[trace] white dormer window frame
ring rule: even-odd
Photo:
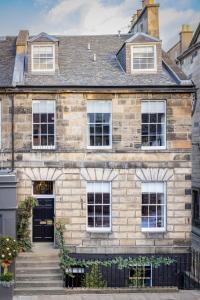
[[[45,43],[41,44],[42,43],[38,44],[31,45],[31,68],[32,72],[37,73],[46,73],[51,72],[49,73],[55,72],[55,45],[51,44],[49,44]],[[46,54],[47,56],[42,59],[52,59],[52,68],[35,68],[34,65],[34,59],[38,59],[39,63],[38,65],[41,65],[41,60],[42,58],[40,56],[41,53],[38,54],[38,58],[35,58],[33,57],[34,53],[34,49],[37,48],[44,48],[46,47],[50,47],[52,48],[52,52],[53,56],[51,57],[49,56],[48,58],[48,54]]]
[[[157,51],[156,44],[140,44],[136,45],[132,45],[131,48],[131,73],[148,73],[157,72]],[[154,64],[153,68],[134,68],[133,64],[134,54],[134,49],[136,49],[140,48],[140,49],[144,48],[148,48],[151,47],[153,48],[153,54]],[[138,55],[138,60],[140,65],[141,64],[142,56],[140,58]],[[148,57],[144,57],[147,59],[148,59]],[[142,55],[142,52],[141,53]]]

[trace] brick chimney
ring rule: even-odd
[[[189,46],[193,36],[193,31],[190,25],[186,24],[183,24],[182,27],[182,29],[180,33],[180,53],[183,53]]]
[[[16,45],[16,54],[22,54],[26,52],[27,48],[27,43],[29,36],[29,31],[27,30],[20,30],[17,38]]]
[[[133,22],[132,20],[131,28],[129,32],[141,32],[141,31],[150,35],[154,37],[159,38],[159,7],[160,5],[155,3],[155,0],[143,0],[142,3],[142,10],[137,10],[137,19],[134,18]]]

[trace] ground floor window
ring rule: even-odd
[[[165,230],[166,216],[166,202],[165,183],[163,182],[144,182],[146,183],[142,183],[142,230],[145,231],[161,231]]]
[[[107,231],[111,229],[111,183],[109,182],[88,182],[87,185],[87,230],[90,231]]]
[[[148,266],[136,266],[130,269],[129,274],[129,287],[148,287],[152,286],[152,266],[150,265]]]

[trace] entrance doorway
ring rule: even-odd
[[[53,182],[49,181],[35,181],[33,184],[33,194],[36,199],[37,199],[38,203],[38,204],[33,210],[33,242],[53,242],[54,240],[54,203],[53,186]]]

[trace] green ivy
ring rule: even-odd
[[[139,266],[152,265],[155,269],[162,265],[170,265],[176,262],[176,260],[169,257],[141,256],[124,258],[120,256],[116,257],[112,259],[102,260],[97,259],[95,260],[81,260],[74,258],[70,256],[70,252],[65,245],[64,241],[64,237],[65,225],[61,222],[57,222],[56,227],[56,238],[57,244],[60,250],[60,266],[64,273],[66,269],[68,269],[77,266],[85,268],[90,268],[93,266],[97,266],[110,267],[114,265],[119,269],[130,268],[139,265]]]

